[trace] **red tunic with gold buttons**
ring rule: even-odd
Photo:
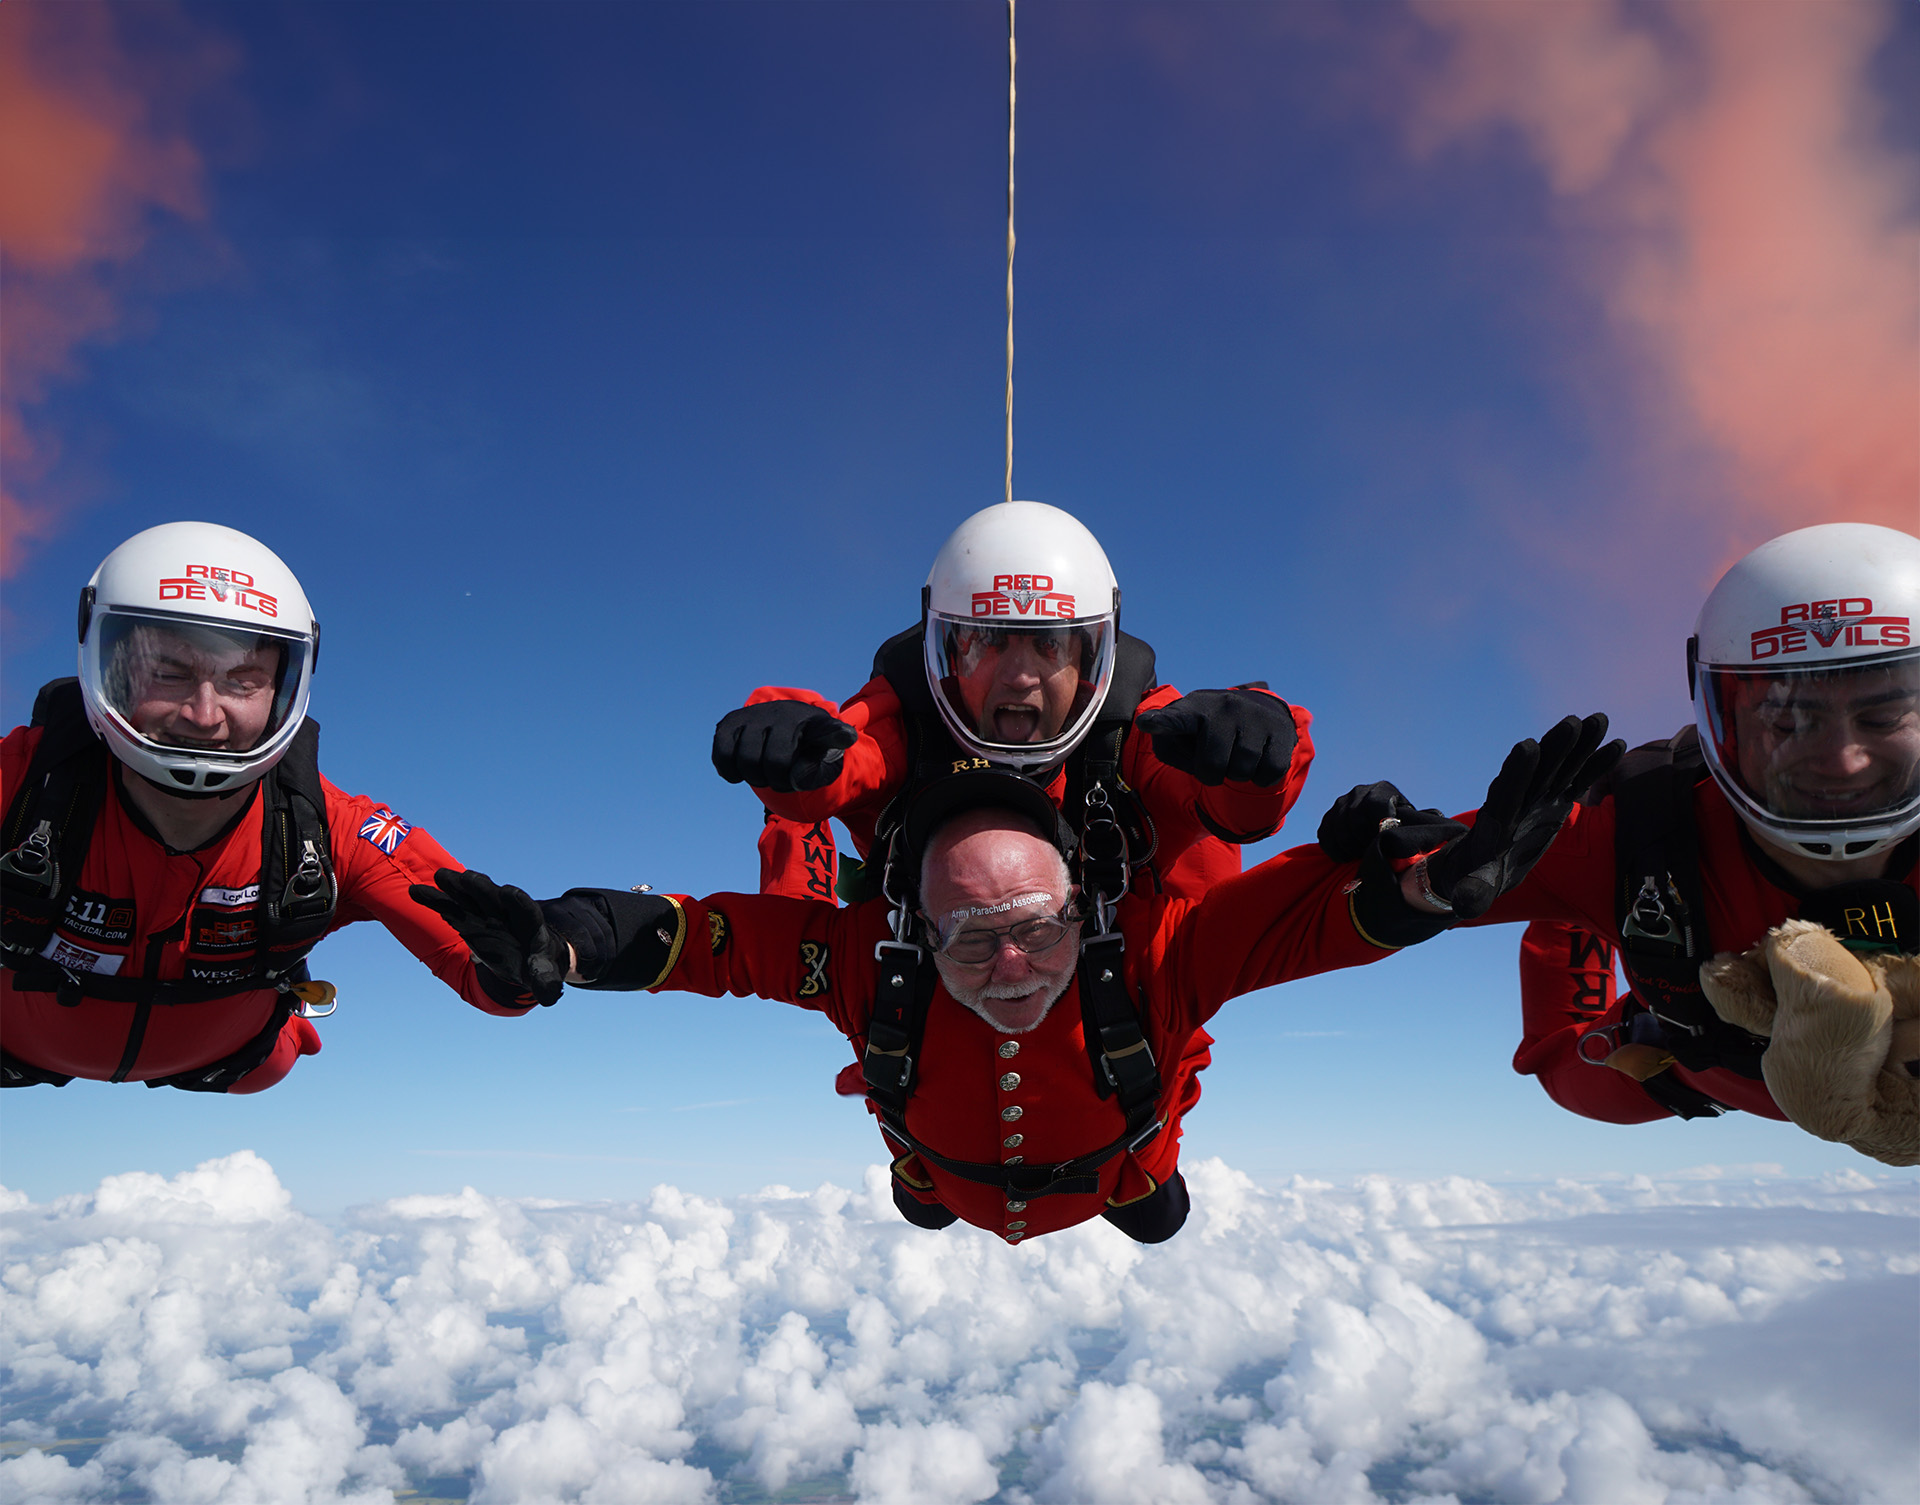
[[[165,847],[123,800],[115,777],[103,798],[73,897],[83,901],[56,924],[49,954],[68,970],[167,980],[213,977],[237,956],[251,957],[265,810],[256,790],[232,827],[204,848],[182,853]],[[223,1059],[256,1038],[274,1014],[278,997],[270,987],[192,1003],[150,1006],[86,996],[69,1008],[53,993],[17,989],[11,968],[0,972],[0,1042],[11,1056],[50,1071],[77,1077],[141,1081],[167,1077]],[[432,882],[436,868],[461,866],[427,834],[366,797],[347,795],[323,779],[332,858],[339,889],[333,929],[360,920],[377,920],[466,1001],[491,1014],[523,1014],[535,1001],[494,982],[504,996],[491,995],[464,942],[439,916],[412,901],[408,885]],[[309,1022],[296,1016],[288,1022],[272,1055],[232,1089],[245,1094],[279,1081],[301,1055],[318,1052],[320,1039]],[[9,805],[42,731],[19,727],[0,744],[0,811]]]
[[[922,1197],[1012,1241],[1070,1226],[1152,1193],[1176,1169],[1182,1115],[1199,1099],[1197,1070],[1206,1063],[1204,1024],[1227,999],[1296,977],[1377,960],[1383,953],[1358,935],[1348,919],[1342,869],[1313,844],[1291,850],[1215,886],[1202,901],[1137,894],[1123,902],[1119,918],[1127,943],[1126,978],[1162,1075],[1161,1134],[1137,1153],[1118,1154],[1101,1168],[1098,1193],[1036,1197],[1016,1208],[1000,1189],[965,1181],[910,1156],[899,1164],[899,1177]],[[1055,1164],[1090,1154],[1120,1137],[1125,1123],[1116,1101],[1097,1095],[1085,1046],[1077,980],[1029,1034],[1004,1035],[937,986],[930,1003],[906,1122],[916,1137],[946,1158],[976,1162]],[[719,894],[703,900],[675,898],[679,926],[657,989],[767,997],[823,1012],[862,1054],[876,986],[874,947],[891,934],[883,900],[842,908],[824,902],[769,895]]]

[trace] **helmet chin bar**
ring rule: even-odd
[[[265,770],[250,771],[231,780],[221,787],[212,788],[183,786],[177,783],[163,783],[151,775],[122,763],[121,765],[148,786],[168,797],[188,801],[221,800],[252,789],[264,775]]]

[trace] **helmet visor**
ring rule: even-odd
[[[199,754],[244,754],[264,744],[285,726],[306,673],[311,646],[307,638],[251,631],[154,613],[108,610],[97,615],[100,702],[134,735],[155,747],[191,750]]]
[[[930,676],[951,722],[969,729],[976,743],[989,752],[1022,757],[1070,748],[1087,732],[1105,697],[1114,664],[1115,625],[1110,615],[1066,622],[1015,625],[929,614],[927,648]]]
[[[1765,671],[1702,667],[1703,732],[1710,737],[1721,768],[1740,794],[1781,829],[1812,836],[1878,824],[1912,811],[1920,801],[1920,655],[1912,653],[1866,665]]]

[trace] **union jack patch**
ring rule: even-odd
[[[393,813],[387,805],[378,805],[360,829],[359,836],[391,856],[411,830],[411,825]]]

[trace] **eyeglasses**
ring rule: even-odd
[[[961,930],[935,948],[937,954],[962,965],[975,965],[989,961],[998,953],[1003,936],[1026,955],[1043,953],[1057,946],[1084,917],[1069,903],[1058,914],[1032,917],[1007,927]]]

